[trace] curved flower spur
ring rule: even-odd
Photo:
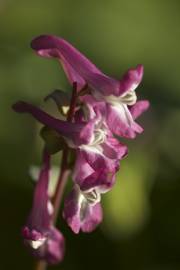
[[[143,66],[139,65],[135,68],[130,70],[125,73],[121,80],[117,80],[110,77],[101,72],[98,68],[76,49],[66,41],[58,37],[52,36],[39,36],[32,41],[31,45],[38,55],[51,58],[57,58],[61,64],[73,89],[71,96],[60,90],[56,90],[48,95],[45,100],[50,98],[54,100],[61,114],[66,117],[66,121],[54,117],[38,108],[28,103],[20,101],[13,105],[13,109],[17,112],[30,114],[44,126],[40,132],[45,144],[43,152],[43,163],[35,189],[32,209],[28,219],[27,224],[23,227],[22,234],[25,243],[29,248],[34,256],[40,259],[37,265],[37,269],[45,269],[48,264],[53,264],[59,262],[63,259],[64,251],[64,238],[60,232],[55,228],[59,209],[62,197],[69,174],[71,174],[73,183],[72,190],[65,199],[64,205],[63,216],[67,223],[74,233],[93,231],[102,220],[103,214],[101,203],[101,195],[111,190],[115,182],[115,176],[120,167],[120,160],[126,156],[128,151],[126,146],[119,141],[115,135],[128,138],[135,138],[136,134],[144,131],[135,121],[149,106],[148,100],[137,101],[135,90],[142,80],[143,74]],[[48,185],[52,182],[49,177],[50,163],[50,156],[62,150],[62,157],[58,182],[52,198],[48,194]]]

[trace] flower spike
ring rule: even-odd
[[[71,95],[61,90],[55,90],[44,99],[45,101],[51,99],[56,103],[62,118],[56,118],[30,103],[20,101],[13,105],[13,109],[19,113],[28,113],[43,125],[40,134],[45,142],[45,149],[43,153],[43,162],[35,188],[31,212],[25,225],[22,230],[22,234],[25,244],[36,258],[50,264],[56,264],[64,258],[65,241],[63,235],[56,227],[58,213],[63,196],[64,188],[71,172],[72,188],[70,192],[65,198],[63,212],[63,217],[73,232],[77,234],[81,231],[87,233],[92,232],[103,220],[103,210],[101,204],[101,196],[112,189],[115,183],[117,172],[120,168],[120,162],[128,153],[128,147],[120,142],[117,136],[133,139],[144,130],[135,120],[148,108],[150,103],[146,100],[137,100],[136,89],[142,81],[144,70],[143,65],[139,64],[125,72],[121,79],[113,78],[105,74],[86,57],[68,42],[62,38],[50,35],[42,35],[32,40],[31,48],[40,56],[50,58],[56,58],[62,66],[72,89]],[[61,160],[60,173],[52,192],[48,192],[48,187],[52,186],[53,182],[50,178],[50,156],[61,151]],[[40,260],[37,269],[42,269],[42,264]]]

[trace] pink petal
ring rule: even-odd
[[[131,107],[130,106],[130,111],[133,117],[133,119],[136,119],[137,118],[144,112],[148,109],[150,105],[149,101],[145,100],[140,100],[142,101],[139,101],[134,105]]]
[[[40,56],[47,57],[51,57],[58,58],[63,65],[64,70],[71,84],[72,83],[76,81],[78,84],[78,88],[80,89],[86,84],[84,78],[83,74],[89,72],[87,73],[92,72],[101,73],[99,69],[92,63],[82,54],[69,43],[63,39],[55,36],[47,35],[43,35],[36,38],[32,41],[31,46]]]

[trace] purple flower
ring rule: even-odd
[[[23,102],[17,102],[13,107],[16,112],[25,113],[29,113],[33,116],[39,121],[43,124],[57,131],[65,140],[70,148],[74,148],[79,150],[82,154],[87,163],[95,170],[100,167],[105,167],[110,168],[116,166],[117,168],[117,162],[124,157],[127,153],[127,147],[114,138],[103,120],[103,118],[97,109],[94,119],[90,119],[86,122],[78,122],[72,123],[55,118],[44,112],[40,109],[30,104]]]
[[[41,56],[46,57],[55,57],[60,61],[71,84],[77,82],[79,90],[87,84],[91,89],[92,94],[97,101],[102,101],[106,103],[106,120],[109,127],[114,134],[129,138],[134,138],[137,133],[141,133],[143,130],[134,120],[133,116],[131,113],[131,106],[135,105],[137,99],[135,90],[142,80],[143,74],[143,66],[139,65],[134,69],[129,69],[123,76],[121,80],[114,79],[108,76],[103,73],[83,55],[69,43],[61,38],[54,36],[43,35],[45,36],[40,36],[34,39],[31,44],[32,48]],[[141,113],[149,107],[149,103],[146,101],[141,108]]]
[[[22,113],[28,113],[30,114],[41,123],[53,129],[58,132],[61,136],[65,137],[68,142],[75,147],[76,146],[89,143],[92,139],[94,128],[94,122],[93,120],[86,123],[72,123],[65,121],[60,120],[53,117],[48,114],[40,109],[30,104],[25,102],[20,101],[13,105],[13,109],[17,112]]]
[[[66,199],[64,204],[64,208],[63,215],[68,224],[74,233],[79,233],[80,229],[84,232],[89,232],[93,231],[102,220],[103,215],[102,212],[102,208],[100,202],[102,193],[105,193],[111,189],[115,181],[115,172],[107,172],[103,168],[93,173],[79,182],[77,178],[74,187]]]
[[[51,220],[53,212],[53,207],[50,201],[48,194],[49,177],[50,169],[50,165],[49,154],[44,150],[43,164],[42,168],[40,172],[38,181],[36,185],[34,195],[32,208],[26,224],[22,230],[22,235],[24,239],[25,244],[30,250],[33,255],[38,258],[46,260],[49,264],[53,264],[57,263],[63,259],[64,255],[64,238],[60,231],[59,231],[52,225]]]

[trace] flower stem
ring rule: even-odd
[[[67,116],[67,120],[68,122],[72,122],[72,120],[74,115],[77,99],[77,84],[75,81],[73,84],[73,90],[71,99],[70,108]]]
[[[54,211],[52,218],[52,223],[55,224],[56,224],[56,222],[59,210],[61,203],[62,198],[65,186],[69,175],[70,171],[68,168],[67,164],[68,152],[68,148],[63,151],[61,167],[60,173],[56,190],[52,203],[53,203]],[[48,266],[45,260],[38,260],[35,266],[35,270],[46,270]]]
[[[36,262],[35,266],[35,270],[46,270],[47,268],[47,264],[44,260],[40,260]]]
[[[66,145],[66,148],[63,150],[61,167],[60,174],[56,190],[53,200],[54,212],[52,219],[54,225],[56,223],[57,217],[59,210],[63,194],[64,190],[68,177],[70,173],[70,169],[68,167],[68,159],[69,149]],[[70,122],[72,122],[75,110],[77,98],[77,84],[75,81],[73,84],[73,88],[71,100],[70,107],[67,117],[67,121]]]
[[[68,159],[69,149],[67,145],[66,148],[63,150],[61,162],[61,166],[60,173],[56,190],[55,194],[52,200],[54,211],[52,218],[52,222],[55,226],[57,218],[62,199],[65,186],[67,182],[68,177],[70,173],[70,170],[68,164]],[[77,98],[77,82],[73,83],[73,90],[71,99],[70,108],[67,116],[67,120],[68,122],[72,122],[74,116]],[[44,260],[40,260],[36,262],[35,270],[46,270],[48,266],[46,262]]]
[[[64,190],[68,177],[70,173],[70,169],[69,171],[67,162],[68,156],[68,148],[67,148],[63,151],[62,160],[61,169],[57,186],[55,194],[53,199],[53,203],[54,211],[52,219],[53,224],[56,224],[57,217],[59,210],[63,194]]]

